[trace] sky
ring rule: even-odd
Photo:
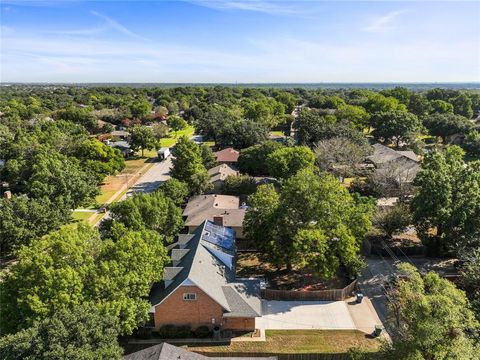
[[[83,82],[223,83],[403,82],[480,82],[480,1],[312,1],[227,0],[155,1],[0,0],[0,81],[5,82]]]

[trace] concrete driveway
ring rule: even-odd
[[[262,329],[271,330],[294,329],[321,329],[330,330],[337,329],[341,330],[352,329],[357,329],[348,309],[347,304],[343,301],[327,302],[329,301],[272,301],[262,300],[262,308],[263,316],[260,318],[256,318],[256,327]]]

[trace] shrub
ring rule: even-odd
[[[162,338],[168,339],[179,338],[187,338],[191,336],[191,331],[190,327],[186,325],[178,326],[171,324],[166,324],[168,325],[163,325],[159,330],[159,336]]]
[[[195,336],[199,338],[206,338],[210,336],[211,334],[211,332],[208,326],[201,326],[197,328],[194,333],[195,333]]]

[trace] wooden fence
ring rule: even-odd
[[[195,352],[208,357],[213,357],[221,359],[222,357],[255,358],[262,358],[284,360],[348,360],[352,358],[346,353],[331,354],[321,353],[290,354],[272,353],[250,353],[246,352],[238,353],[230,352],[226,353],[214,352],[207,352],[195,351]],[[370,358],[372,354],[369,353],[365,355],[366,359]]]
[[[315,291],[307,291],[285,290],[263,289],[261,291],[261,298],[268,300],[293,301],[341,301],[351,296],[356,288],[357,284],[357,280],[354,281],[342,289],[321,290]]]

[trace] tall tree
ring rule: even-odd
[[[130,144],[133,150],[137,151],[141,149],[141,155],[143,158],[145,149],[150,150],[155,149],[153,148],[158,148],[158,143],[156,139],[152,129],[144,126],[136,125],[130,129]]]
[[[151,230],[132,231],[119,224],[115,230],[115,239],[101,240],[97,229],[90,228],[85,225],[72,225],[63,227],[43,238],[32,241],[30,246],[22,247],[18,253],[18,261],[3,279],[0,293],[2,306],[0,310],[2,333],[11,333],[31,326],[37,321],[50,318],[58,311],[71,310],[82,304],[91,304],[104,313],[112,315],[119,320],[121,334],[129,334],[140,324],[148,320],[149,302],[145,299],[148,295],[151,283],[161,279],[164,265],[167,261],[166,252],[159,235]]]
[[[294,175],[299,171],[303,169],[313,169],[315,162],[315,155],[307,146],[296,146],[294,147],[287,147],[281,148],[268,155],[266,161],[269,172],[273,177],[282,178],[287,178]]]
[[[310,268],[323,277],[328,278],[334,274],[340,264],[345,265],[352,275],[359,270],[361,261],[358,255],[363,237],[370,226],[373,206],[363,200],[355,200],[341,184],[331,175],[324,173],[318,176],[310,169],[303,169],[282,184],[279,195],[272,186],[260,186],[255,194],[249,197],[250,206],[245,217],[245,234],[267,253],[270,261],[280,266],[285,265],[289,268],[294,265]]]
[[[472,128],[472,123],[466,118],[460,115],[448,114],[432,114],[427,116],[423,119],[423,123],[428,130],[431,135],[441,137],[444,143],[446,143],[446,138],[450,135],[459,134],[463,134],[467,133],[470,128]]]
[[[190,194],[200,194],[206,192],[211,188],[208,173],[203,163],[199,146],[185,136],[182,136],[176,144],[175,157],[172,161],[173,166],[171,170],[171,176],[188,184],[190,189]]]
[[[55,230],[70,220],[71,212],[70,208],[62,200],[53,198],[52,200],[47,198],[31,199],[24,195],[14,196],[10,199],[0,199],[0,230],[0,249],[3,254],[7,254],[23,245],[28,245],[34,238],[39,238],[53,230]]]
[[[446,147],[444,152],[436,151],[426,155],[421,168],[414,182],[418,188],[411,204],[414,221],[426,244],[442,252],[457,252],[467,236],[480,226],[480,162],[473,162],[466,164],[463,160],[463,151],[457,146]]]
[[[373,115],[371,119],[372,125],[374,129],[372,133],[375,138],[376,139],[385,143],[393,143],[398,148],[403,143],[410,143],[413,135],[421,131],[422,127],[421,121],[413,114],[403,111],[396,110],[398,111],[384,112],[380,112]]]
[[[100,313],[94,306],[77,306],[70,310],[59,310],[50,317],[37,322],[27,329],[0,338],[0,351],[2,360],[37,360],[41,359],[58,360],[98,359],[99,360],[122,359],[123,350],[119,345],[117,340],[118,332],[118,320],[108,314]]]
[[[400,276],[395,281],[389,294],[389,321],[395,332],[392,343],[385,343],[379,357],[385,359],[459,359],[472,360],[476,359],[480,349],[471,335],[479,330],[479,324],[475,320],[464,292],[457,289],[454,284],[432,272],[422,277],[412,265],[403,263],[398,268]]]
[[[123,201],[115,203],[110,206],[111,221],[106,223],[105,229],[108,229],[111,224],[118,222],[133,230],[141,230],[146,229],[155,231],[163,237],[165,237],[165,241],[170,242],[183,226],[183,222],[180,208],[178,208],[173,200],[165,196],[163,192],[158,191],[150,194],[143,194],[135,195]]]
[[[175,135],[175,139],[177,136],[177,132],[186,128],[188,124],[187,123],[183,118],[177,115],[172,115],[167,118],[167,124],[171,130],[173,130]]]
[[[253,176],[264,175],[269,175],[269,172],[267,164],[267,158],[270,154],[279,149],[283,147],[284,145],[278,142],[270,141],[267,141],[241,150],[237,165],[242,173],[247,173]]]

